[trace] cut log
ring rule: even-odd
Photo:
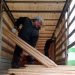
[[[57,66],[54,62],[44,55],[34,48],[21,39],[13,33],[6,29],[3,29],[3,34],[5,35],[14,42],[18,45],[25,51],[31,55],[40,62],[47,67],[53,67]]]

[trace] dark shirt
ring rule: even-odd
[[[22,27],[18,34],[18,36],[28,43],[29,44],[34,47],[36,46],[36,43],[38,39],[39,33],[39,29],[32,25],[32,23],[31,19],[30,19],[26,17],[21,17],[15,22],[15,26],[18,30],[19,28],[19,26],[22,25]]]

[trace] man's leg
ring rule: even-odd
[[[35,64],[34,58],[31,56],[27,56],[27,64]]]
[[[19,68],[20,67],[19,63],[21,52],[22,54],[22,49],[18,46],[16,44],[16,46],[13,56],[12,63],[11,64],[12,68]]]

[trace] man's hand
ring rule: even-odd
[[[12,28],[12,32],[15,33],[18,31],[14,28]]]

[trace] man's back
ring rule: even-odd
[[[16,28],[18,29],[21,24],[22,26],[22,27],[19,32],[18,36],[28,43],[29,44],[34,47],[35,47],[38,37],[39,33],[39,30],[34,26],[33,25],[31,19],[30,19],[27,17],[20,17],[15,23]]]

